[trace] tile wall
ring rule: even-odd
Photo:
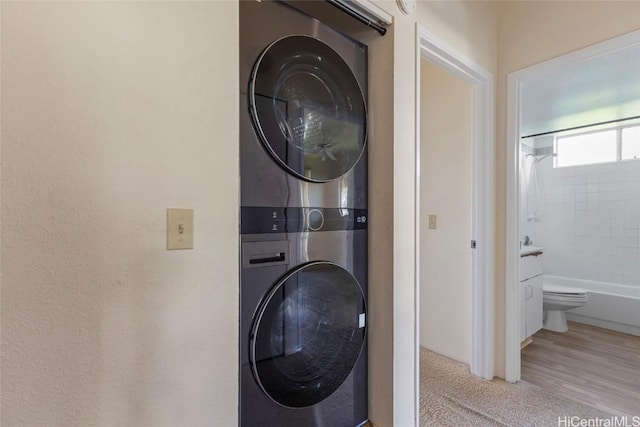
[[[545,246],[545,273],[568,277],[636,286],[640,285],[640,160],[633,160],[584,166],[553,168],[553,158],[548,158],[537,164],[542,206],[542,213],[537,220],[524,220],[523,232],[533,238],[535,246]]]

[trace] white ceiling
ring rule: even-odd
[[[615,51],[526,79],[522,87],[522,111],[521,122],[522,136],[525,136],[630,117],[640,115],[640,43],[636,45]]]

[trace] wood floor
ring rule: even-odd
[[[569,322],[569,332],[561,333],[541,330],[533,336],[533,342],[522,350],[522,380],[535,384],[553,392],[615,415],[640,416],[640,337],[625,334],[584,324]]]

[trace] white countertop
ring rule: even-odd
[[[544,247],[530,246],[522,246],[520,250],[521,257],[524,256],[539,252],[543,252],[544,251]]]

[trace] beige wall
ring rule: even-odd
[[[414,17],[416,21],[427,30],[439,37],[458,52],[475,62],[491,73],[497,72],[497,64],[498,46],[497,42],[498,30],[498,2],[486,1],[430,1],[419,1]]]
[[[2,426],[231,426],[237,424],[237,361],[238,283],[237,249],[238,103],[237,99],[238,33],[237,4],[232,2],[96,3],[2,2],[2,189],[2,383]],[[165,220],[168,207],[195,208],[195,250],[166,251]]]
[[[421,148],[420,207],[420,345],[438,353],[468,364],[470,360],[471,324],[471,251],[469,244],[472,234],[472,150],[473,88],[470,84],[425,60],[421,60],[420,111]],[[428,214],[437,214],[437,229],[428,229]]]
[[[532,65],[635,30],[640,29],[640,1],[518,1],[516,2],[499,2],[499,72],[497,76],[496,179],[496,363],[496,375],[504,378],[505,292],[506,180],[506,146],[507,74]]]

